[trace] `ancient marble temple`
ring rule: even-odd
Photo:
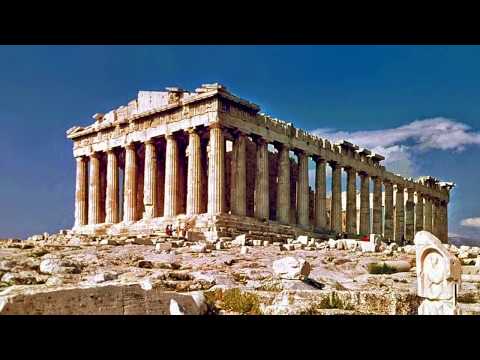
[[[189,237],[206,240],[245,234],[257,239],[272,241],[301,234],[336,232],[381,234],[388,240],[413,239],[416,232],[423,230],[430,231],[445,243],[448,233],[447,207],[452,183],[441,182],[431,177],[423,177],[415,181],[387,171],[381,163],[384,157],[345,141],[333,143],[295,127],[291,124],[260,113],[258,106],[234,95],[220,84],[206,84],[192,92],[170,87],[163,91],[139,91],[137,99],[105,114],[94,114],[95,123],[86,127],[74,127],[67,131],[67,137],[73,141],[73,152],[76,162],[75,232],[89,234],[134,234],[163,233],[167,224],[185,229]],[[327,200],[326,166],[331,167],[331,198]],[[342,188],[346,190],[346,210],[342,215]],[[314,186],[309,186],[309,167],[315,174]],[[360,180],[360,204],[357,210],[357,176]],[[346,172],[346,183],[342,184],[342,172]]]

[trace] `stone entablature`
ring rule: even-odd
[[[417,182],[389,172],[380,163],[385,157],[345,141],[334,143],[311,134],[288,123],[260,113],[258,106],[231,94],[221,84],[204,85],[193,93],[177,88],[169,88],[164,92],[139,92],[138,98],[121,107],[106,114],[94,114],[95,123],[84,128],[75,126],[66,133],[74,141],[73,153],[76,158],[90,158],[90,172],[104,180],[90,180],[89,186],[94,195],[89,194],[90,201],[86,201],[84,179],[86,171],[84,163],[77,163],[77,195],[84,198],[77,199],[76,209],[86,202],[94,219],[85,215],[83,210],[75,210],[80,219],[88,218],[88,224],[97,224],[107,211],[97,197],[104,197],[105,182],[119,175],[113,173],[105,180],[103,160],[95,158],[97,153],[111,153],[112,149],[121,149],[124,159],[121,166],[125,167],[125,183],[134,189],[127,194],[124,210],[124,221],[137,221],[141,216],[136,209],[147,210],[148,218],[158,217],[157,210],[151,209],[153,197],[167,198],[161,212],[171,217],[183,213],[190,215],[207,212],[212,214],[229,212],[241,215],[247,212],[252,215],[244,206],[249,196],[242,183],[225,177],[227,173],[246,174],[245,145],[240,144],[245,140],[256,148],[255,173],[253,187],[259,191],[255,196],[253,216],[259,219],[275,220],[301,227],[326,228],[338,232],[342,231],[341,210],[341,170],[350,171],[351,182],[358,174],[362,179],[362,194],[360,228],[362,232],[370,232],[369,182],[376,182],[373,212],[373,226],[377,231],[385,225],[384,236],[391,239],[405,236],[413,240],[413,230],[433,229],[444,242],[447,235],[447,206],[452,183],[442,183],[431,177],[422,177]],[[400,206],[393,215],[393,205],[385,204],[385,221],[379,218],[378,200],[384,184],[388,202],[393,201],[394,189],[397,201],[403,202],[403,190],[408,192],[407,206]],[[280,152],[284,148],[285,160],[275,157],[275,165],[278,169],[278,188],[271,194],[269,143]],[[325,164],[331,165],[333,171],[332,184],[331,219],[326,220],[325,197]],[[157,162],[149,159],[157,154],[159,140],[167,150],[160,181],[157,181]],[[287,158],[290,150],[298,157],[299,171],[293,185],[286,177],[291,177]],[[312,196],[308,183],[308,160],[309,156],[317,163],[315,191]],[[147,192],[142,209],[141,199],[129,197],[132,192]],[[425,211],[415,210],[414,192],[425,207]],[[275,206],[293,206],[294,213],[271,209]],[[109,155],[110,174],[120,164]],[[225,140],[233,142],[232,157],[225,150]],[[150,154],[136,165],[137,151]],[[350,218],[348,229],[356,228],[356,220]],[[355,204],[350,202],[348,214],[354,214]],[[186,169],[187,157],[196,161]],[[239,162],[236,166],[226,165],[225,160]],[[298,195],[286,191],[297,186]],[[352,183],[348,191],[353,194],[356,185]],[[146,167],[145,174],[135,174]],[[202,178],[209,179],[199,187]],[[155,193],[151,188],[160,184]],[[415,217],[422,216],[421,224]],[[186,183],[177,184],[180,178]],[[270,219],[275,212],[277,219]],[[108,219],[119,217],[111,214]],[[177,197],[180,204],[177,210]]]

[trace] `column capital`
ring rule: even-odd
[[[110,147],[106,149],[106,153],[109,154],[114,154],[116,151],[117,147]]]
[[[273,142],[273,145],[277,151],[280,151],[286,149],[287,149],[289,152],[290,148],[287,144],[279,142]]]
[[[341,164],[333,160],[330,160],[326,162],[328,162],[328,163],[332,168],[341,167]]]
[[[241,138],[239,137],[246,137],[248,134],[245,132],[241,130],[237,129],[233,129],[229,131],[233,137]]]
[[[132,142],[130,142],[126,144],[125,143],[125,147],[124,145],[125,149],[135,149],[135,144],[132,140]]]
[[[95,151],[91,152],[88,156],[91,158],[99,158],[100,154],[98,151]]]
[[[259,135],[254,134],[253,136],[252,134],[252,139],[257,145],[261,145],[268,144],[268,141],[264,138]]]
[[[87,160],[87,156],[83,155],[79,155],[81,156],[76,156],[75,159],[77,163],[83,162]]]
[[[189,135],[194,134],[198,134],[198,130],[197,127],[193,126],[195,127],[190,127],[185,130]]]
[[[153,138],[149,138],[145,140],[144,143],[145,145],[149,144],[147,145],[151,145],[155,144],[155,139]]]
[[[209,125],[208,126],[209,129],[219,129],[223,130],[224,128],[221,123],[217,122],[215,123],[213,123]]]
[[[319,155],[314,154],[314,155],[311,156],[313,161],[316,163],[325,163],[326,161],[327,160],[323,158]]]

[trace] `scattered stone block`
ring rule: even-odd
[[[207,249],[207,245],[205,244],[196,244],[198,245],[194,245],[190,246],[190,250],[195,253],[205,253]]]
[[[104,239],[100,241],[99,245],[117,245],[117,242],[115,240],[111,239]]]
[[[138,238],[134,239],[133,243],[137,245],[154,245],[154,243],[151,239],[147,238]]]
[[[361,251],[365,253],[366,252],[375,252],[375,244],[371,242],[361,241],[359,241]]]
[[[327,243],[327,244],[330,249],[335,249],[336,247],[337,241],[332,239],[329,239]]]
[[[232,241],[232,245],[241,246],[245,246],[247,241],[247,239],[246,234],[244,234],[236,236],[234,240]]]
[[[242,246],[240,250],[240,254],[243,255],[247,254],[249,251],[248,247],[246,246]]]
[[[185,241],[183,240],[174,240],[176,241],[172,241],[171,244],[173,248],[179,248],[184,246]]]
[[[307,245],[309,241],[309,237],[305,235],[301,235],[297,237],[296,242],[301,243],[299,244]]]
[[[143,268],[152,269],[153,267],[153,263],[151,261],[145,260],[140,260],[137,265],[138,267]]]
[[[273,262],[273,271],[275,276],[284,279],[289,279],[293,280],[296,279],[300,280],[305,278],[309,275],[311,268],[309,263],[302,258],[288,257],[283,258]]]
[[[173,248],[172,247],[171,243],[167,242],[163,242],[165,243],[156,243],[155,246],[155,252],[160,253],[165,251],[169,251]]]
[[[345,239],[345,242],[347,250],[355,250],[357,249],[359,245],[358,246],[358,241],[354,239]]]

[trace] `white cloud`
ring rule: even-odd
[[[461,221],[461,225],[464,226],[469,227],[480,228],[480,217],[475,217],[477,218],[468,218]]]
[[[360,146],[365,147],[386,157],[385,164],[391,170],[406,176],[412,176],[415,171],[413,157],[415,152],[429,150],[444,150],[463,151],[467,145],[480,145],[480,133],[472,131],[471,127],[463,123],[454,120],[441,117],[419,120],[396,128],[377,130],[348,132],[322,128],[311,131],[317,135],[335,141],[344,139]]]

